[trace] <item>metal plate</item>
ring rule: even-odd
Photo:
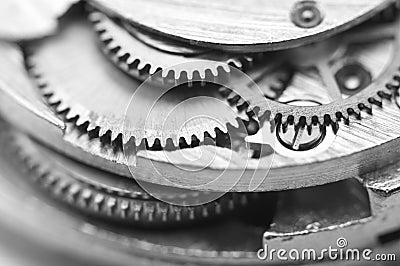
[[[210,0],[197,1],[179,0],[168,1],[160,0],[140,0],[136,1],[118,0],[90,0],[95,6],[111,14],[124,18],[133,24],[172,38],[198,45],[240,52],[249,52],[282,49],[300,45],[327,37],[349,28],[367,19],[394,1],[387,0],[327,0],[315,2],[324,18],[318,26],[311,28],[304,28],[296,26],[291,19],[291,13],[297,2],[289,0],[271,0],[267,1],[259,0],[242,1],[238,0],[233,1],[225,0],[214,1]]]

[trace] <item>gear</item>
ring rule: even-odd
[[[170,226],[207,220],[220,215],[226,215],[247,205],[249,199],[257,199],[257,194],[228,194],[213,202],[195,207],[188,207],[174,206],[157,200],[143,190],[131,179],[122,178],[82,164],[57,153],[36,143],[27,137],[17,133],[14,137],[14,142],[17,148],[17,155],[22,159],[36,184],[49,193],[57,200],[84,213],[105,219],[137,225],[151,227],[170,225]],[[183,200],[190,197],[194,198],[199,197],[200,192],[181,190],[178,194],[161,189],[164,198],[178,197]]]
[[[176,80],[187,81],[204,79],[211,80],[221,75],[227,74],[230,70],[228,65],[241,69],[250,64],[252,59],[248,56],[233,55],[217,51],[207,49],[192,47],[179,46],[179,43],[171,41],[161,41],[154,38],[147,33],[134,28],[128,24],[125,25],[129,32],[102,13],[98,12],[91,12],[88,19],[93,23],[102,45],[105,52],[117,66],[132,76],[141,80],[145,80],[158,71],[162,71],[163,79],[159,82],[173,82]],[[191,68],[187,68],[189,64],[182,65],[196,60],[207,60],[211,62],[200,69],[196,64]]]
[[[170,90],[159,98],[161,88],[154,86],[137,91],[141,84],[118,70],[97,48],[94,35],[87,22],[77,19],[73,21],[66,21],[62,32],[58,35],[28,47],[27,64],[31,73],[37,80],[42,92],[47,98],[49,104],[54,106],[57,113],[63,114],[67,121],[74,121],[77,127],[81,127],[95,137],[105,138],[125,144],[134,138],[136,145],[140,145],[145,139],[150,146],[157,145],[166,146],[169,138],[173,143],[176,147],[182,138],[190,145],[194,135],[201,142],[209,135],[214,138],[221,132],[227,132],[227,124],[238,127],[237,111],[220,100],[225,101],[218,92],[218,88],[200,85],[190,90],[184,85]],[[138,113],[132,116],[126,117],[126,111],[134,92],[141,96],[140,100],[134,104]],[[153,105],[152,113],[148,114],[147,120],[142,118],[147,114],[139,112]],[[218,120],[203,118],[206,112],[211,118],[218,114]],[[191,119],[200,115],[203,117],[192,123],[186,123]],[[163,121],[168,113],[172,115],[167,119]]]
[[[396,50],[399,46],[399,20],[392,22],[378,22],[359,27],[330,39],[295,49],[276,53],[271,61],[277,62],[276,57],[287,69],[286,79],[281,85],[284,89],[271,97],[267,94],[267,104],[260,102],[258,93],[254,93],[254,89],[247,86],[234,79],[232,87],[234,91],[223,88],[222,93],[230,99],[238,99],[238,95],[247,95],[236,101],[237,106],[247,102],[250,110],[255,110],[262,113],[270,109],[275,115],[277,121],[283,123],[300,123],[315,124],[318,120],[320,124],[335,123],[343,119],[349,123],[349,116],[354,116],[359,120],[361,111],[372,112],[372,105],[381,106],[383,99],[391,99],[398,87],[398,60],[399,54]],[[280,71],[266,71],[272,68],[264,63],[248,73],[258,83],[264,93],[271,90],[263,82]]]

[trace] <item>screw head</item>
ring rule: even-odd
[[[372,83],[372,77],[371,73],[366,70],[360,63],[356,62],[351,62],[342,66],[335,74],[335,78],[342,92],[348,95],[352,95],[362,90]]]
[[[312,28],[318,26],[323,20],[323,15],[316,2],[312,0],[304,0],[296,3],[293,8],[291,14],[291,19],[294,24],[299,27],[304,28]]]

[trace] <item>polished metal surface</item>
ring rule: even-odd
[[[399,192],[400,188],[399,142],[400,138],[399,5],[397,1],[234,1],[148,1],[98,0],[49,2],[36,0],[31,3],[3,1],[0,6],[0,89],[0,265],[11,265],[359,265],[397,265],[400,254]]]
[[[239,52],[250,52],[282,49],[300,45],[333,35],[358,24],[389,5],[394,1],[377,0],[349,1],[345,0],[303,1],[277,0],[264,1],[260,0],[242,1],[189,1],[185,0],[163,1],[150,1],[144,0],[132,2],[127,0],[91,0],[90,3],[110,14],[121,17],[134,25],[164,36],[202,46],[224,49]],[[311,2],[317,5],[323,15],[323,19],[321,23],[311,28],[298,27],[291,19],[291,13],[298,3]],[[308,10],[298,9],[303,12]]]

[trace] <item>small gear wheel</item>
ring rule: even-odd
[[[36,80],[39,88],[49,104],[67,121],[73,123],[76,127],[83,128],[85,132],[92,136],[122,144],[134,141],[136,146],[146,143],[151,147],[156,146],[168,147],[171,139],[174,148],[184,139],[188,145],[192,143],[194,138],[199,142],[204,141],[209,134],[213,139],[222,132],[226,133],[228,125],[239,127],[238,112],[230,107],[220,95],[217,87],[209,84],[203,85],[199,83],[192,84],[195,88],[188,89],[186,84],[174,87],[166,92],[161,94],[161,85],[152,84],[142,89],[143,84],[127,75],[114,66],[99,50],[96,44],[96,37],[89,24],[85,19],[66,19],[59,34],[27,46],[27,65],[31,74]],[[132,95],[136,95],[139,99],[134,103],[135,113],[127,115],[127,107],[131,105]],[[151,112],[145,114],[148,107],[152,107]],[[217,114],[219,119],[212,119]],[[204,114],[208,115],[206,119]]]

